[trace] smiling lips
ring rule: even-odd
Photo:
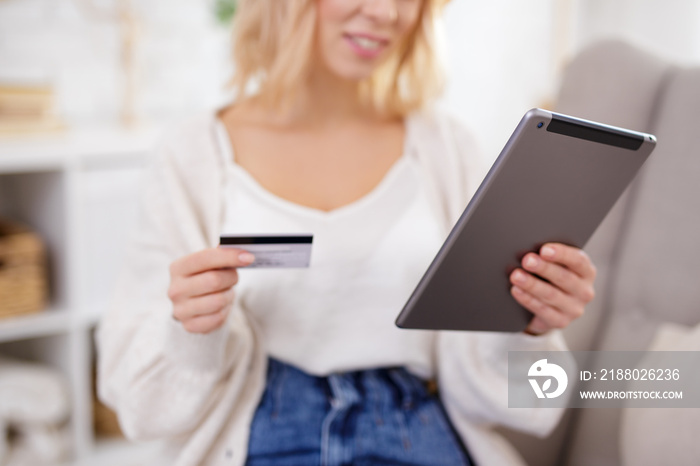
[[[379,55],[385,50],[389,43],[389,41],[365,35],[360,35],[346,34],[344,37],[351,48],[357,55],[366,58],[374,58]]]

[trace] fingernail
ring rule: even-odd
[[[534,256],[528,256],[525,260],[524,265],[529,268],[534,268],[538,266],[539,264],[539,260]]]
[[[544,246],[541,250],[541,255],[545,257],[554,257],[555,253],[556,253],[555,249],[549,246]]]
[[[527,332],[534,336],[538,336],[546,332],[547,329],[544,326],[535,324],[530,324],[527,328]]]
[[[246,263],[252,263],[255,259],[254,255],[250,253],[246,252],[244,252],[238,255],[240,261]]]
[[[524,291],[520,288],[516,286],[514,286],[512,287],[512,291],[515,295],[522,296],[524,293]]]
[[[516,283],[524,284],[526,280],[526,276],[525,275],[522,271],[518,270],[514,272],[513,278]]]

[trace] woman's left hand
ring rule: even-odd
[[[596,269],[587,255],[580,249],[558,243],[547,243],[540,248],[539,254],[529,253],[522,258],[522,268],[518,268],[510,274],[511,293],[517,302],[532,312],[534,316],[527,328],[525,333],[540,334],[555,328],[564,328],[584,313],[584,307],[595,297],[593,284],[596,274]]]

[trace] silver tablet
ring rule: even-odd
[[[556,242],[583,247],[636,174],[656,145],[654,136],[534,108],[526,113],[397,318],[396,323],[400,328],[520,332],[525,329],[532,317],[531,313],[517,303],[510,294],[509,275],[527,252],[536,251],[546,242]]]

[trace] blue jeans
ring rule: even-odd
[[[422,381],[402,368],[378,369],[336,374],[325,377],[311,376],[290,365],[270,358],[265,390],[251,425],[247,466],[280,465],[429,465],[472,465],[469,456],[449,422],[437,397],[430,394]]]

